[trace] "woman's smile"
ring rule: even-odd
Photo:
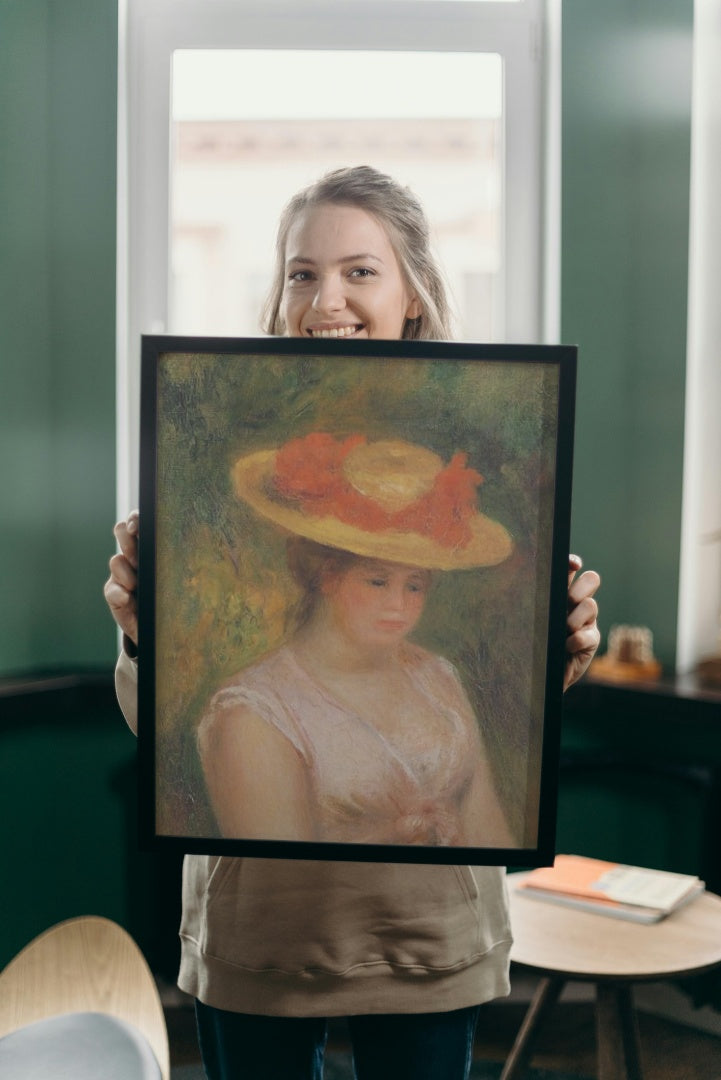
[[[330,338],[349,337],[357,335],[364,328],[363,324],[357,323],[347,325],[334,325],[328,326],[324,325],[307,327],[307,332],[311,337]]]

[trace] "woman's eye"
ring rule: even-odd
[[[384,587],[387,583],[386,579],[378,578],[372,578],[367,580],[369,584],[375,587]]]
[[[296,270],[298,271],[290,272],[288,280],[291,282],[304,283],[311,280],[311,273],[307,270]]]
[[[365,278],[370,277],[375,275],[375,272],[371,269],[367,267],[357,267],[350,271],[350,276],[357,278]]]

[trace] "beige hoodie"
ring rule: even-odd
[[[487,1001],[509,993],[508,969],[511,940],[504,869],[491,867],[311,861],[187,855],[184,862],[179,987],[207,1004],[230,1011],[282,1016],[329,1016],[446,1011]],[[122,711],[133,731],[137,722],[137,665],[123,652],[116,669],[116,688]]]

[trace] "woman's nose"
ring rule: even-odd
[[[399,585],[391,586],[389,593],[389,598],[391,606],[394,610],[403,611],[405,607],[408,597],[408,595],[403,585]]]
[[[342,309],[345,305],[345,299],[341,282],[336,275],[327,275],[319,279],[313,303],[314,309],[322,314],[334,313]]]

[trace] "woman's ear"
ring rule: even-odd
[[[337,574],[330,567],[325,566],[320,573],[318,585],[321,596],[328,596],[332,594],[335,588],[337,581]]]
[[[414,296],[410,302],[406,314],[406,319],[415,319],[421,316],[423,312],[422,306],[420,300]]]

